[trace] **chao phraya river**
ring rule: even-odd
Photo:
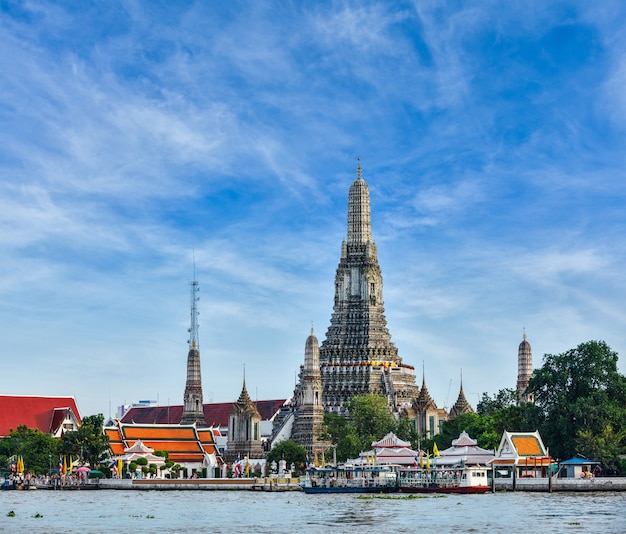
[[[350,494],[320,495],[306,495],[299,492],[206,491],[39,491],[0,491],[0,532],[47,533],[100,533],[104,532],[133,533],[287,533],[325,532],[394,533],[491,532],[532,533],[591,532],[614,533],[626,532],[626,493],[501,493],[481,495],[415,496],[402,495],[372,496]]]

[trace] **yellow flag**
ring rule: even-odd
[[[434,443],[433,448],[433,454],[435,457],[439,457],[440,456],[437,445],[438,444]]]
[[[71,474],[73,470],[73,460],[71,456],[70,456],[69,473]]]
[[[426,467],[429,468],[431,467],[430,460],[430,455],[431,454],[427,453],[426,458]]]
[[[325,456],[323,451],[322,450],[321,457],[321,464],[322,468],[325,468],[326,466]]]
[[[118,474],[121,479],[122,477],[122,475],[123,463],[121,458],[118,458]]]
[[[317,468],[319,467],[319,463],[317,450],[315,453],[314,462],[314,467]]]
[[[248,477],[250,472],[250,466],[249,461],[247,455],[245,458],[246,465],[245,466],[245,476]]]
[[[424,467],[423,456],[422,450],[421,452],[420,450],[419,459],[419,467],[422,468]]]
[[[67,457],[64,456],[63,461],[63,474],[67,474]]]

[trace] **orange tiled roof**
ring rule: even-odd
[[[144,442],[149,439],[162,440],[195,440],[197,439],[194,427],[188,426],[181,426],[133,425],[123,425],[123,433],[126,440],[140,439]]]
[[[221,436],[221,435],[218,429],[197,429],[197,433],[200,439],[204,443],[215,443],[214,436]]]
[[[117,427],[104,429],[109,438],[112,455],[120,455],[124,453],[124,449],[133,445],[139,438],[144,445],[153,449],[167,451],[169,459],[177,463],[191,462],[200,463],[204,460],[204,454],[215,454],[221,462],[220,454],[215,445],[215,440],[211,429],[197,429],[193,426],[165,425],[147,425],[121,424]]]
[[[109,439],[109,446],[114,456],[119,456],[124,454],[125,445],[121,438],[119,431],[115,428],[105,428],[105,434]]]
[[[513,458],[495,458],[490,462],[496,465],[514,465],[515,463],[515,459]]]
[[[538,440],[535,436],[512,436],[511,439],[517,451],[519,456],[543,456],[545,453],[541,448],[540,444]]]
[[[205,453],[210,454],[218,454],[218,451],[216,446],[211,444],[212,445],[207,444],[203,444],[202,446]]]
[[[178,463],[189,462],[202,463],[204,458],[203,454],[186,454],[173,452],[168,454],[168,459],[174,461],[172,462]]]
[[[199,441],[159,441],[141,440],[144,444],[154,449],[155,451],[160,450],[170,451],[181,452],[197,452],[201,453],[203,450]]]

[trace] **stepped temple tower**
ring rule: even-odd
[[[422,386],[418,397],[413,402],[413,411],[407,410],[407,412],[414,414],[415,427],[419,436],[424,436],[428,438],[432,438],[439,433],[440,427],[443,422],[447,420],[447,415],[444,409],[439,409],[429,393],[426,384],[425,375],[423,376]]]
[[[322,403],[323,389],[320,368],[319,345],[312,327],[311,332],[306,341],[304,365],[301,367],[298,385],[294,394],[294,407],[295,417],[291,437],[298,444],[305,447],[310,458],[316,457],[327,451],[331,444],[320,439],[317,435],[317,429],[323,424],[324,408]]]
[[[225,457],[228,462],[234,462],[238,458],[242,460],[247,457],[249,459],[258,459],[266,457],[263,449],[261,437],[261,415],[249,396],[244,378],[242,390],[238,400],[233,405],[229,416],[228,431],[228,437]]]
[[[371,235],[370,202],[369,189],[362,176],[360,161],[357,167],[357,177],[350,187],[348,201],[347,236],[341,247],[341,258],[336,272],[334,304],[330,325],[320,349],[320,360],[323,389],[322,401],[326,411],[343,415],[345,411],[345,405],[354,395],[370,393],[380,394],[386,397],[392,412],[397,413],[405,406],[410,406],[412,399],[418,396],[419,390],[415,382],[414,368],[402,363],[387,327],[384,309],[382,276],[377,257],[377,249]]]
[[[518,354],[518,367],[517,388],[517,392],[520,399],[525,402],[533,402],[533,396],[525,393],[532,375],[532,352],[531,347],[526,338],[526,333],[524,329],[523,340],[519,345]]]
[[[199,286],[194,274],[194,280],[191,285],[191,325],[189,329],[189,349],[187,361],[187,375],[183,406],[183,411],[181,420],[181,424],[185,425],[194,423],[199,427],[208,427],[204,419],[199,346],[198,335],[197,306]]]
[[[474,411],[464,395],[462,377],[461,373],[460,389],[459,394],[457,400],[453,406],[450,410],[449,414],[449,418],[452,419],[463,413],[472,413]]]

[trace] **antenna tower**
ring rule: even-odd
[[[195,262],[195,257],[194,259],[194,276],[191,285],[191,325],[188,330],[189,334],[189,338],[188,342],[191,349],[199,349],[198,327],[199,329],[198,318],[199,313],[197,307],[197,303],[199,300],[199,290],[200,292],[199,284],[197,280]]]

